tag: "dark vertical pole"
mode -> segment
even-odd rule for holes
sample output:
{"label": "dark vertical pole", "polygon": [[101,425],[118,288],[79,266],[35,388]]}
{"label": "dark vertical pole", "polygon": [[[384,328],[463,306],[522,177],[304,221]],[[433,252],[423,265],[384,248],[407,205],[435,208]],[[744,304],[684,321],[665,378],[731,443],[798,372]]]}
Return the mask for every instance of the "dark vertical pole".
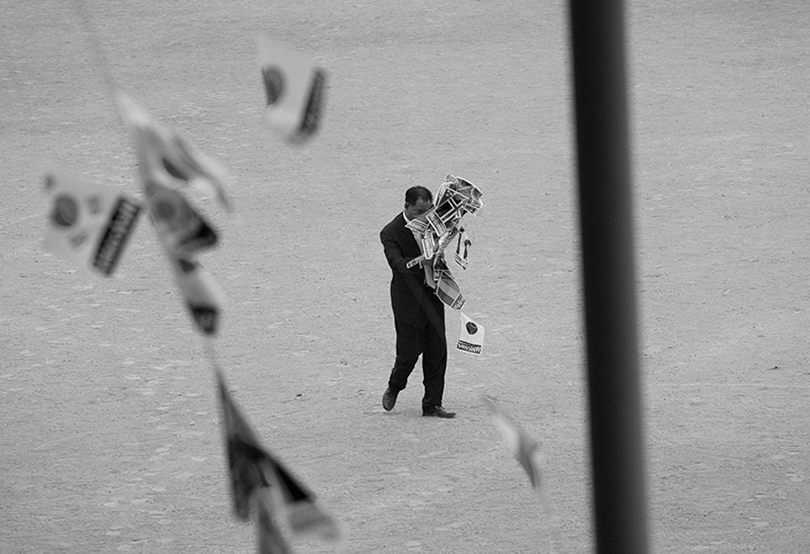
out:
{"label": "dark vertical pole", "polygon": [[634,252],[624,38],[624,10],[622,0],[569,0],[573,63],[582,258],[590,417],[591,456],[593,483],[596,550],[599,554],[642,554],[648,551],[644,451],[639,376]]}

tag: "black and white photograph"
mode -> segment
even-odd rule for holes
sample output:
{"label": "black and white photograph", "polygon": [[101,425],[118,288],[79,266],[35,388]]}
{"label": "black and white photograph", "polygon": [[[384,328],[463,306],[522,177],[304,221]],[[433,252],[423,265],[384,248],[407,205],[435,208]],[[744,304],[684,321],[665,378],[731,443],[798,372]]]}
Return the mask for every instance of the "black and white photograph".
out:
{"label": "black and white photograph", "polygon": [[[422,553],[427,554],[733,553],[800,554],[810,552],[810,3],[805,0],[565,0],[552,2],[520,0],[0,0],[0,554]],[[452,219],[436,210],[453,182]]]}

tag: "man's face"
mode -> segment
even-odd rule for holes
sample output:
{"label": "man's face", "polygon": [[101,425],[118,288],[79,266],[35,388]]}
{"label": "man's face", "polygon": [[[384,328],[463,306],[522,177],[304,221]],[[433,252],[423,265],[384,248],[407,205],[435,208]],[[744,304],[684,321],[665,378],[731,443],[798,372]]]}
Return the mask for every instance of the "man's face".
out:
{"label": "man's face", "polygon": [[415,204],[405,204],[405,214],[409,220],[414,219],[422,215],[430,210],[433,206],[432,202],[426,200],[421,198],[418,198]]}

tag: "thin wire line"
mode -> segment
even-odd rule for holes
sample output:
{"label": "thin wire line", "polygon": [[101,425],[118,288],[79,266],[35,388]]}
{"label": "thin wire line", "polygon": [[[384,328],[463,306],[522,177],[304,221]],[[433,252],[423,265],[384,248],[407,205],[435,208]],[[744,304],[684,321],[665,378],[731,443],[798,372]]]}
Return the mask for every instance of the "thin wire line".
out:
{"label": "thin wire line", "polygon": [[102,77],[107,89],[107,94],[114,112],[118,116],[120,116],[118,108],[117,96],[118,86],[112,72],[110,64],[102,45],[99,33],[93,22],[86,4],[85,0],[74,0],[74,7],[85,33],[89,49],[95,61],[96,66],[101,72]]}

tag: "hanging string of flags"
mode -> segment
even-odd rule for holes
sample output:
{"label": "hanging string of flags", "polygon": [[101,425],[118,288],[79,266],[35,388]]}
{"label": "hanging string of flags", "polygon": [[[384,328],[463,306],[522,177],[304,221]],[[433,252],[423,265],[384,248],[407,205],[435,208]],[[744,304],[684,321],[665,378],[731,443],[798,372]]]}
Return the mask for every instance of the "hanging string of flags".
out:
{"label": "hanging string of flags", "polygon": [[214,196],[222,207],[230,213],[234,208],[229,196],[228,189],[232,180],[224,169],[216,162],[195,149],[178,135],[158,122],[126,95],[119,94],[119,105],[122,118],[134,144],[142,188],[151,222],[170,267],[174,281],[186,307],[198,330],[206,335],[215,335],[225,301],[224,292],[210,273],[205,270],[198,258],[200,254],[215,247],[219,241],[219,233],[184,192],[193,191]]}
{"label": "hanging string of flags", "polygon": [[[314,536],[333,543],[341,540],[344,532],[339,522],[293,474],[262,445],[229,394],[222,369],[216,360],[212,340],[217,334],[225,300],[224,291],[199,261],[200,255],[216,247],[220,242],[218,229],[188,193],[211,195],[228,214],[235,210],[229,193],[234,180],[222,166],[158,121],[126,94],[117,94],[119,112],[134,146],[143,199],[133,198],[114,186],[90,183],[70,170],[59,168],[48,171],[43,179],[48,202],[44,247],[78,265],[109,278],[114,273],[141,214],[147,213],[172,273],[173,279],[196,330],[206,338],[206,351],[216,377],[222,414],[223,430],[235,518],[243,521],[256,520],[259,554],[293,553],[274,516],[283,515],[293,536]],[[301,144],[317,131],[324,95],[325,73],[307,61],[305,56],[288,50],[262,36],[258,40],[268,104],[264,116],[265,123],[288,142]]]}

